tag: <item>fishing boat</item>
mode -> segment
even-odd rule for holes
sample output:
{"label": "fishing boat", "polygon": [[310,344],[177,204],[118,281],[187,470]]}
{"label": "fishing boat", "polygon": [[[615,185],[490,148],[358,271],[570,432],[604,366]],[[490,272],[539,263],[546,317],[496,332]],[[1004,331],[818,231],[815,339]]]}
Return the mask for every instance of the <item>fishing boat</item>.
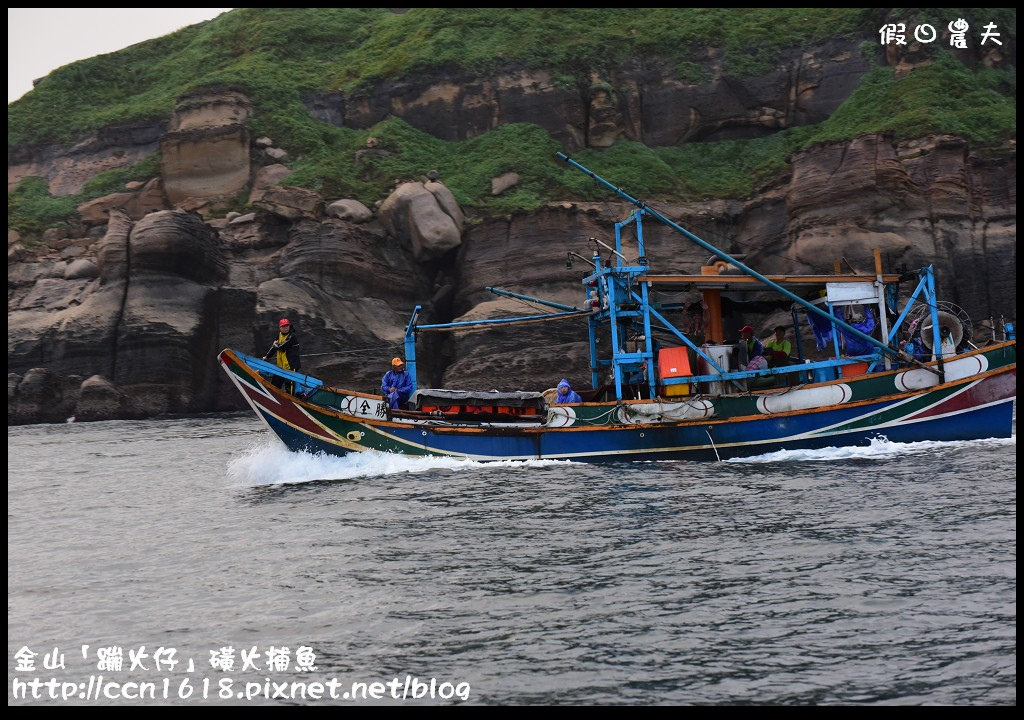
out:
{"label": "fishing boat", "polygon": [[[404,354],[415,389],[406,406],[395,409],[381,396],[333,387],[310,375],[283,370],[259,358],[228,348],[219,353],[220,364],[256,414],[291,450],[338,455],[369,451],[478,460],[560,459],[590,462],[664,459],[721,460],[787,450],[864,445],[881,436],[893,442],[970,440],[1011,436],[1016,388],[1016,344],[1013,322],[992,323],[984,339],[961,309],[937,299],[933,267],[886,274],[876,250],[874,275],[839,273],[816,275],[764,275],[707,242],[560,152],[557,157],[636,207],[614,230],[614,245],[595,239],[592,257],[569,253],[585,263],[580,305],[574,307],[489,287],[493,292],[546,305],[557,313],[438,324],[417,324],[420,306],[415,307],[405,331]],[[588,325],[592,390],[583,392],[583,403],[557,404],[540,391],[507,392],[420,388],[416,380],[416,339],[420,333],[585,316]],[[795,355],[770,368],[745,357],[742,348],[725,342],[722,317],[723,293],[771,292],[788,301],[797,335]],[[644,249],[643,221],[659,222],[711,253],[710,260],[693,275],[653,274]],[[700,332],[682,332],[669,320],[670,308],[651,300],[653,291],[666,288],[700,293],[706,318]],[[798,337],[801,326],[811,326],[824,358],[805,358]]]}

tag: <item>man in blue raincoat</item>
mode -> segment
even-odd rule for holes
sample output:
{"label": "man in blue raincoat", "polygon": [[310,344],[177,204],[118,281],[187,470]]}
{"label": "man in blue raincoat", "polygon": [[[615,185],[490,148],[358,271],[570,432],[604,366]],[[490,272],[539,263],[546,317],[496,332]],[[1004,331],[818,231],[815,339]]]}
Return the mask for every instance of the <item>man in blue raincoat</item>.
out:
{"label": "man in blue raincoat", "polygon": [[563,378],[559,383],[557,387],[557,395],[554,402],[558,404],[573,403],[579,403],[583,401],[577,392],[573,391],[568,380]]}
{"label": "man in blue raincoat", "polygon": [[392,409],[400,409],[402,404],[408,400],[412,392],[412,378],[406,370],[404,363],[400,358],[396,357],[391,361],[392,369],[383,376],[381,384],[382,393]]}

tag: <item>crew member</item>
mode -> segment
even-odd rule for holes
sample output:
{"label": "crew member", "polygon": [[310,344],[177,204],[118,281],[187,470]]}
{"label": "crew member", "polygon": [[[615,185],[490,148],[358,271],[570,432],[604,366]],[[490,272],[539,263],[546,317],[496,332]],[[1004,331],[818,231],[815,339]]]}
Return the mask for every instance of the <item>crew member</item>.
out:
{"label": "crew member", "polygon": [[558,404],[574,403],[578,403],[582,402],[580,395],[573,390],[567,379],[562,379],[557,386],[557,394],[554,402]]}
{"label": "crew member", "polygon": [[[279,323],[279,334],[276,340],[263,357],[264,360],[273,360],[280,369],[298,372],[301,368],[300,346],[297,335],[293,329],[288,318],[282,318]],[[286,381],[283,377],[275,375],[271,380],[272,384],[276,387],[287,390],[291,385],[285,386]]]}
{"label": "crew member", "polygon": [[407,402],[412,392],[413,383],[410,374],[406,371],[404,361],[400,358],[396,357],[391,360],[391,369],[382,377],[381,388],[382,393],[392,409],[399,409],[403,403]]}

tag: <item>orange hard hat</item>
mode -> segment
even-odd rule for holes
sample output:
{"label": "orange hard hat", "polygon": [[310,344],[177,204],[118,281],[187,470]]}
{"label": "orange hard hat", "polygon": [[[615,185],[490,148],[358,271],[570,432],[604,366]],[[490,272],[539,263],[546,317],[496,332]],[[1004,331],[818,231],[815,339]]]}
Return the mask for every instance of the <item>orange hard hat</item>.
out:
{"label": "orange hard hat", "polygon": [[397,357],[396,357],[392,359],[391,364],[393,366],[398,366],[404,364],[404,362],[401,358]]}

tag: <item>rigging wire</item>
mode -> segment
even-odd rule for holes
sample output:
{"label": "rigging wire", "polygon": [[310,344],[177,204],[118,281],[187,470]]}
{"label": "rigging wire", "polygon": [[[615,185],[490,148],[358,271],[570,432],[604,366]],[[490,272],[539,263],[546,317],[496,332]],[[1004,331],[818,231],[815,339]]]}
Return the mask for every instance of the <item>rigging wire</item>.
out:
{"label": "rigging wire", "polygon": [[338,355],[358,353],[388,349],[392,349],[396,347],[395,343],[386,345],[372,346],[368,347],[339,351],[316,353],[302,353],[302,358],[329,355]]}

